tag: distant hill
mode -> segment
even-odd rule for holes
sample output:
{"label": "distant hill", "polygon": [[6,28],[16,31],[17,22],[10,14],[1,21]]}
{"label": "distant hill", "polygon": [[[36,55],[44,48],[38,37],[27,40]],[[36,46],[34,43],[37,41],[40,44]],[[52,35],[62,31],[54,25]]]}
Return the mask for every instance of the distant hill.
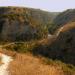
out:
{"label": "distant hill", "polygon": [[51,21],[54,19],[57,14],[58,13],[49,12],[43,11],[39,9],[28,8],[20,7],[0,7],[0,37],[1,35],[0,40],[3,41],[1,40],[6,41],[20,41],[18,40],[22,41],[26,40],[37,39],[42,38],[46,36],[48,32],[46,25]]}
{"label": "distant hill", "polygon": [[52,26],[51,30],[52,28],[52,32],[56,30],[58,28],[59,28],[64,25],[71,22],[75,22],[75,9],[69,9],[65,11],[60,13],[61,14],[57,15],[55,19],[53,21]]}
{"label": "distant hill", "polygon": [[74,21],[75,23],[75,9],[69,9],[61,13],[55,18],[53,22],[57,25],[60,25],[58,26],[62,25],[66,24],[66,23]]}

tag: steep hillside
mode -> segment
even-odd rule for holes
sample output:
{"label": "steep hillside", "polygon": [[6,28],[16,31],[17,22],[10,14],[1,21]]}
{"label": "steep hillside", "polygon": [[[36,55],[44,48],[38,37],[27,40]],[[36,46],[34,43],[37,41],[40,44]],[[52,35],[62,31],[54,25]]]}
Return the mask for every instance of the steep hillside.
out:
{"label": "steep hillside", "polygon": [[0,37],[1,35],[0,40],[3,41],[1,40],[6,41],[19,41],[26,40],[37,39],[42,38],[47,36],[48,31],[46,25],[48,22],[52,21],[56,14],[54,16],[53,13],[43,11],[39,9],[28,8],[18,7],[0,7]]}
{"label": "steep hillside", "polygon": [[56,29],[61,27],[66,24],[71,22],[75,22],[75,9],[69,9],[63,12],[58,15],[57,16],[53,21],[52,26],[52,32],[56,30]]}
{"label": "steep hillside", "polygon": [[[74,22],[64,25],[63,29],[61,30],[58,36],[56,35],[58,34],[54,34],[56,38],[56,40],[50,44],[45,45],[41,45],[43,44],[37,46],[33,51],[34,54],[38,55],[39,54],[50,58],[55,59],[61,60],[67,63],[75,65],[75,22]],[[51,39],[48,41],[50,42],[53,40]]]}
{"label": "steep hillside", "polygon": [[61,13],[54,19],[54,23],[57,25],[63,25],[69,22],[75,21],[75,9],[69,9]]}

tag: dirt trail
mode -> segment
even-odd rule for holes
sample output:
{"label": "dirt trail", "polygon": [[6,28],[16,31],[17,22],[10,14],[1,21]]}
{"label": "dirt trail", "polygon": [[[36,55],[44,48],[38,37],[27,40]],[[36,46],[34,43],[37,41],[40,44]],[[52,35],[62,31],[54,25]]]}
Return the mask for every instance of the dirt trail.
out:
{"label": "dirt trail", "polygon": [[9,75],[8,72],[9,74],[8,68],[9,64],[13,59],[11,57],[4,54],[1,54],[0,52],[0,55],[2,59],[2,63],[3,63],[0,67],[0,75]]}

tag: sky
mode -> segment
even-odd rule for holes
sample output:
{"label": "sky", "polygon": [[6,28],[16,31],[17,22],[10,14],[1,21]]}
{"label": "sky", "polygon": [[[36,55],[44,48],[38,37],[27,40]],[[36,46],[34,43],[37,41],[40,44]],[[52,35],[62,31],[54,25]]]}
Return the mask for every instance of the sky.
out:
{"label": "sky", "polygon": [[59,12],[63,11],[67,9],[74,9],[75,7],[75,0],[0,0],[0,6],[15,6],[28,7],[33,8],[40,9],[53,12]]}

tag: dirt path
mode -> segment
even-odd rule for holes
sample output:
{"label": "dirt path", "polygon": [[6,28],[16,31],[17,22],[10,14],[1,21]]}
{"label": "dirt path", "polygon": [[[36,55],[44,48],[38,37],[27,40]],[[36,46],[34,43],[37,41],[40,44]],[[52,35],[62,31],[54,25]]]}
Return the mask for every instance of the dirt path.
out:
{"label": "dirt path", "polygon": [[0,55],[2,58],[2,63],[3,63],[0,67],[0,75],[8,75],[8,71],[9,73],[8,69],[7,71],[9,63],[13,60],[12,59],[11,57],[4,54],[0,54]]}

